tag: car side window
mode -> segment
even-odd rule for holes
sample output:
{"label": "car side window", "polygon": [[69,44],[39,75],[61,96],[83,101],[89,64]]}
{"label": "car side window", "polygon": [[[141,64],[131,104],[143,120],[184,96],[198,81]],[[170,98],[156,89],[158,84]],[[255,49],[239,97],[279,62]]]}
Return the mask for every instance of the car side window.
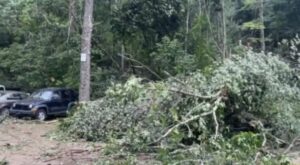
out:
{"label": "car side window", "polygon": [[52,97],[56,99],[57,100],[61,100],[62,96],[61,98],[61,95],[59,91],[54,91],[52,95]]}
{"label": "car side window", "polygon": [[71,98],[71,92],[69,90],[66,90],[62,91],[62,99],[65,100],[70,100]]}

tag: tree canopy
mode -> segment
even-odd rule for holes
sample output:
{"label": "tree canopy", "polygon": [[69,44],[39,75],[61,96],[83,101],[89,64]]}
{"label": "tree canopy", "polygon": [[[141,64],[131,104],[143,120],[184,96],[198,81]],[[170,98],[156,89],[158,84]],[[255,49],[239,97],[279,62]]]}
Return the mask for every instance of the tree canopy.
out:
{"label": "tree canopy", "polygon": [[[186,73],[187,69],[194,70],[198,68],[202,69],[216,62],[220,62],[222,51],[232,54],[236,53],[240,44],[253,47],[256,51],[260,49],[260,40],[259,29],[264,29],[267,50],[273,50],[279,47],[278,43],[285,39],[292,39],[299,31],[299,2],[295,0],[286,1],[280,0],[264,2],[265,21],[261,23],[258,16],[259,10],[258,0],[234,0],[226,1],[223,9],[220,1],[194,0],[179,1],[175,0],[170,1],[118,0],[109,1],[105,0],[95,1],[94,20],[94,33],[92,37],[92,86],[93,96],[100,96],[104,94],[97,92],[99,88],[106,88],[108,79],[118,81],[131,74],[142,76],[155,80],[166,77],[164,70],[173,74]],[[80,46],[80,38],[83,13],[83,1],[78,1],[75,5],[74,23],[75,31],[69,35],[69,5],[68,1],[50,0],[39,1],[27,0],[16,0],[10,1],[6,0],[0,3],[1,12],[0,35],[0,67],[1,83],[10,86],[20,87],[31,90],[37,88],[48,86],[68,86],[78,88],[79,72],[78,66]],[[222,12],[225,18],[228,50],[223,50],[222,39],[224,30],[221,24]],[[122,70],[121,64],[122,44],[124,48],[124,67]],[[156,71],[158,75],[152,74]]]}

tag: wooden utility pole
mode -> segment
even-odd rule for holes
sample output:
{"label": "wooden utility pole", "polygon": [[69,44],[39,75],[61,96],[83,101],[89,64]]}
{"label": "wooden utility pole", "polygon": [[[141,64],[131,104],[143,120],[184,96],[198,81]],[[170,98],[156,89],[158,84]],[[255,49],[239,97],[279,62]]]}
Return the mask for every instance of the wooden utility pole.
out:
{"label": "wooden utility pole", "polygon": [[260,0],[260,4],[259,11],[260,20],[262,27],[260,29],[260,36],[261,40],[260,38],[261,42],[260,40],[261,44],[261,51],[264,52],[265,52],[266,47],[265,44],[265,33],[264,28],[265,30],[264,23],[264,0]]}
{"label": "wooden utility pole", "polygon": [[91,42],[93,27],[93,6],[94,0],[85,0],[85,5],[83,23],[83,28],[81,46],[81,57],[80,78],[80,82],[79,97],[79,101],[89,101],[90,99],[90,90],[91,64]]}

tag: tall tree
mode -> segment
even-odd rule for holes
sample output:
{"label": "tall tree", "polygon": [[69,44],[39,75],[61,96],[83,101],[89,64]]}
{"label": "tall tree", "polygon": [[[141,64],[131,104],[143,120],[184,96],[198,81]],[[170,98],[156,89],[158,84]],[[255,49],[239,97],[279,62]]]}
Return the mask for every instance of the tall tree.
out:
{"label": "tall tree", "polygon": [[90,93],[91,67],[91,42],[93,27],[93,8],[94,0],[85,0],[85,5],[83,23],[82,41],[81,46],[81,60],[80,77],[79,101],[89,101],[90,99]]}
{"label": "tall tree", "polygon": [[189,27],[190,17],[190,0],[187,0],[186,11],[186,19],[185,24],[186,22],[186,27],[185,42],[185,54],[187,54],[188,44]]}
{"label": "tall tree", "polygon": [[225,7],[225,0],[223,0],[221,1],[222,15],[222,33],[223,31],[222,40],[222,46],[223,46],[222,48],[223,60],[226,58],[227,54],[227,31],[226,22]]}
{"label": "tall tree", "polygon": [[75,30],[75,26],[76,10],[76,0],[69,0],[69,22],[68,33],[68,37],[70,37],[71,33],[73,33]]}
{"label": "tall tree", "polygon": [[260,27],[260,37],[261,39],[260,38],[261,44],[261,51],[264,52],[265,52],[265,33],[264,28],[265,30],[264,23],[264,0],[260,0],[260,4],[259,11],[260,20],[262,27],[261,29]]}

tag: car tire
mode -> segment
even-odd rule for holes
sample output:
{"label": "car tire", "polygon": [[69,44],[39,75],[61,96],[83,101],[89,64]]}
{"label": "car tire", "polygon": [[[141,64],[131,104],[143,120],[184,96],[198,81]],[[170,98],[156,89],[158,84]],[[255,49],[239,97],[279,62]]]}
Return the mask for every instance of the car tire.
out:
{"label": "car tire", "polygon": [[36,119],[38,119],[40,121],[45,121],[47,118],[47,114],[45,110],[43,109],[39,109],[36,113]]}

